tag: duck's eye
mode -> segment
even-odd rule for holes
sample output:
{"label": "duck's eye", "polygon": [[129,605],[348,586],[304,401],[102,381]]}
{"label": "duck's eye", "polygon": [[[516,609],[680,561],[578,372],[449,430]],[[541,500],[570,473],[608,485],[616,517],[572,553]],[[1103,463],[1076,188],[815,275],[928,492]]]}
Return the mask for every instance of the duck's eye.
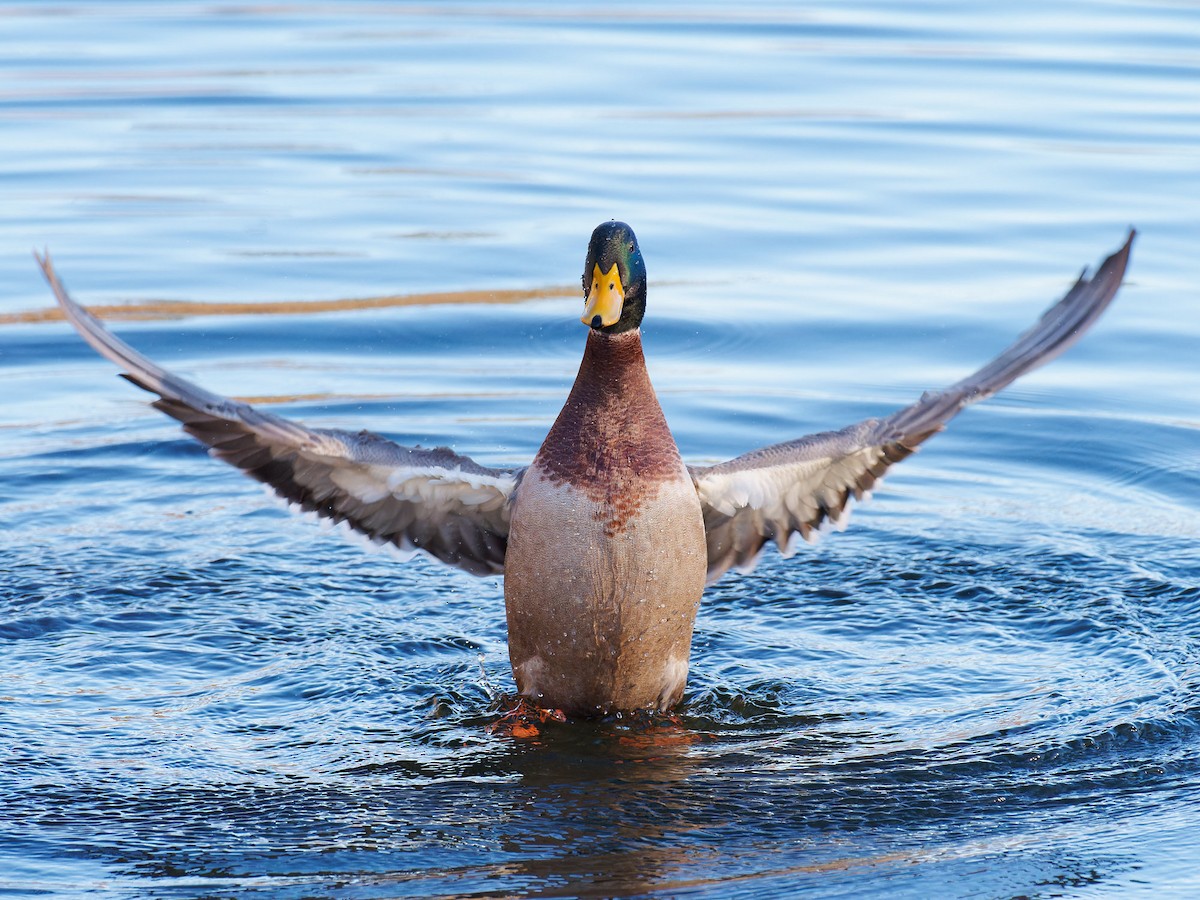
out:
{"label": "duck's eye", "polygon": [[610,282],[608,286],[609,291],[614,290],[615,286],[615,283]]}

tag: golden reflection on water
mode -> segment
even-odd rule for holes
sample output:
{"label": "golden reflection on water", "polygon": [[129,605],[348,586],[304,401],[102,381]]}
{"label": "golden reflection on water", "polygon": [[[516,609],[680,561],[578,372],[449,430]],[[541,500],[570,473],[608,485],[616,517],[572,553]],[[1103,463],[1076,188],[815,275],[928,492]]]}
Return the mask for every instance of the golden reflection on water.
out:
{"label": "golden reflection on water", "polygon": [[[323,300],[270,302],[258,301],[204,301],[154,300],[125,305],[89,305],[88,310],[102,319],[137,321],[169,319],[190,316],[299,315],[411,306],[426,306],[448,304],[513,304],[542,299],[569,297],[578,292],[578,287],[573,285],[520,289],[475,290],[432,292],[372,297]],[[42,309],[0,314],[0,326],[63,320],[63,314],[57,306],[48,306]]]}

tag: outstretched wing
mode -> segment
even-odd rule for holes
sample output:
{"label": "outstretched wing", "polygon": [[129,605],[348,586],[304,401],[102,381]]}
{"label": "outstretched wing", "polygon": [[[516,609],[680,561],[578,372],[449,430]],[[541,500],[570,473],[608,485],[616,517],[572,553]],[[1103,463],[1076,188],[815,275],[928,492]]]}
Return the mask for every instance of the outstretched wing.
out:
{"label": "outstretched wing", "polygon": [[522,471],[487,468],[446,448],[427,449],[405,447],[372,433],[310,428],[210,392],[164,370],[110,333],[98,319],[71,299],[60,282],[48,256],[37,258],[68,320],[94,349],[118,365],[130,382],[161,397],[152,405],[183,423],[184,430],[209,447],[209,453],[268,485],[288,502],[336,523],[343,522],[376,542],[393,544],[402,551],[423,551],[441,561],[477,575],[502,573],[509,528],[510,501]]}
{"label": "outstretched wing", "polygon": [[767,539],[773,539],[788,556],[796,532],[808,540],[825,521],[837,525],[844,523],[850,498],[861,499],[893,464],[905,458],[967,405],[991,396],[1021,375],[1049,361],[1070,346],[1103,314],[1123,280],[1135,232],[1131,231],[1123,247],[1105,260],[1090,279],[1082,275],[1068,293],[998,357],[970,376],[940,392],[927,392],[915,403],[881,419],[869,419],[839,431],[826,432],[763,448],[714,466],[692,469],[703,509],[708,545],[708,573],[710,584],[731,567],[752,568]]}

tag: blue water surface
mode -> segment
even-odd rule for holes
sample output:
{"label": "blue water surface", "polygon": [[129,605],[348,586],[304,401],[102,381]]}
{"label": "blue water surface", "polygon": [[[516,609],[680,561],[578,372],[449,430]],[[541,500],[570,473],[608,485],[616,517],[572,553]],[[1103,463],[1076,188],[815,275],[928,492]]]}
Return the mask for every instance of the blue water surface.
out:
{"label": "blue water surface", "polygon": [[[89,897],[1184,897],[1199,896],[1200,792],[1200,305],[1200,12],[1186,2],[945,3],[342,3],[77,2],[0,4],[0,849],[0,896]],[[59,320],[29,250],[47,248],[79,301],[107,309],[115,331],[173,371],[315,426],[373,429],[406,443],[445,444],[490,465],[528,462],[564,400],[582,348],[577,281],[591,228],[616,217],[637,229],[652,278],[645,341],[652,377],[685,457],[698,464],[892,410],[984,363],[1137,226],[1129,280],[1104,320],[1069,354],[964,415],[892,474],[845,532],[710,588],[698,619],[689,690],[678,721],[570,723],[523,741],[489,731],[501,695],[510,691],[501,582],[375,553],[289,513],[237,472],[213,461]],[[414,305],[364,300],[430,294]]]}

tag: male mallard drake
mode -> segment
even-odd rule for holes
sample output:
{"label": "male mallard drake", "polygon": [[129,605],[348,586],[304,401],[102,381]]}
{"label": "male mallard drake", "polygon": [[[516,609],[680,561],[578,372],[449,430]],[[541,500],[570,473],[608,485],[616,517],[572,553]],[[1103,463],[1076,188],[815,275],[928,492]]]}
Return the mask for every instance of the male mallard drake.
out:
{"label": "male mallard drake", "polygon": [[289,502],[403,550],[419,551],[474,574],[504,573],[511,662],[519,692],[540,705],[579,715],[648,708],[669,709],[684,691],[693,624],[702,589],[732,567],[750,568],[769,539],[788,554],[795,533],[808,537],[824,522],[842,520],[850,497],[860,499],[892,464],[904,458],[968,404],[984,399],[1072,345],[1109,305],[1123,279],[1134,234],[1088,278],[1083,276],[1035,325],[986,366],[946,390],[930,393],[886,417],[758,449],[717,466],[688,468],[680,456],[646,372],[639,329],[646,308],[646,270],[635,236],[627,224],[612,222],[600,225],[591,237],[583,275],[587,340],[578,376],[563,409],[530,466],[516,469],[486,468],[448,449],[409,448],[372,433],[313,429],[205,390],[158,367],[120,340],[68,296],[47,257],[38,259],[68,319],[97,351],[117,364],[131,382],[159,396],[154,406],[178,420],[217,457],[266,483]]}

